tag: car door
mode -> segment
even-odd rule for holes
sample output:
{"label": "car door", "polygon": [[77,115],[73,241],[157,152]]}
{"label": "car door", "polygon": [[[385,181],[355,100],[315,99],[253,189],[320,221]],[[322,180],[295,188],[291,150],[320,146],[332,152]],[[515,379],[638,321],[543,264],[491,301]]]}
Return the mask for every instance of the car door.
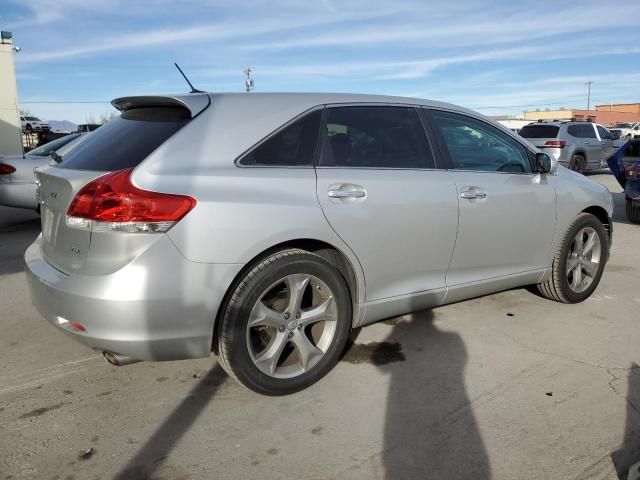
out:
{"label": "car door", "polygon": [[616,148],[614,145],[613,138],[610,132],[604,127],[600,125],[595,125],[600,141],[601,146],[602,150],[602,156],[600,164],[601,165],[615,152]]}
{"label": "car door", "polygon": [[459,223],[457,240],[447,278],[448,287],[539,271],[548,266],[549,251],[554,235],[556,215],[556,195],[553,187],[547,183],[545,176],[533,173],[531,162],[532,153],[513,136],[481,119],[464,114],[442,110],[425,110],[429,125],[437,139],[441,155],[447,162],[456,187],[459,200]]}
{"label": "car door", "polygon": [[456,237],[458,217],[458,204],[455,186],[449,172],[435,168],[434,157],[417,110],[411,106],[369,105],[327,106],[321,134],[321,149],[317,166],[317,195],[324,214],[332,227],[354,252],[362,265],[365,275],[367,302],[426,292],[427,303],[411,303],[409,310],[439,303],[444,296],[445,278]]}

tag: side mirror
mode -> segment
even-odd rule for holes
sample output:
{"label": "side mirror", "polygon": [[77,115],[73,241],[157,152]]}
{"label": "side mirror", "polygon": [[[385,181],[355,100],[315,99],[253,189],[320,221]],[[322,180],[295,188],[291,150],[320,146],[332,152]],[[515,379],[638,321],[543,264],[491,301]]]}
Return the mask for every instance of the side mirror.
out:
{"label": "side mirror", "polygon": [[552,170],[553,164],[552,160],[550,156],[544,153],[537,153],[535,157],[535,163],[536,173],[550,173]]}

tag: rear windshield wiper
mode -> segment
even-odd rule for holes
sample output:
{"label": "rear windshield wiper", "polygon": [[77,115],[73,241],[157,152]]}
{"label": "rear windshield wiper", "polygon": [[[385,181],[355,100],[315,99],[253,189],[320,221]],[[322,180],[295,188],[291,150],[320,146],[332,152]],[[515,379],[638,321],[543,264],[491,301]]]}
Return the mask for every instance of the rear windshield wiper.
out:
{"label": "rear windshield wiper", "polygon": [[50,155],[56,163],[61,163],[63,159],[62,156],[61,156],[54,151],[53,150],[50,154]]}

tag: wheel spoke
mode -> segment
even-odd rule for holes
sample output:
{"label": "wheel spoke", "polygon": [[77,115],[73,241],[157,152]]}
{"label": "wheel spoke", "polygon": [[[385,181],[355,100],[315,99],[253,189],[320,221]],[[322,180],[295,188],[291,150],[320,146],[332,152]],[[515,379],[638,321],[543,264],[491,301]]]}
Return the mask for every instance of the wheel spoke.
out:
{"label": "wheel spoke", "polygon": [[580,230],[579,232],[574,239],[574,247],[573,251],[578,254],[580,254],[582,250],[583,246],[583,240],[584,230]]}
{"label": "wheel spoke", "polygon": [[252,310],[249,321],[249,327],[266,326],[277,328],[284,324],[284,320],[283,315],[268,307],[261,301],[259,301]]}
{"label": "wheel spoke", "polygon": [[313,345],[304,332],[304,330],[297,330],[294,334],[291,340],[299,355],[303,370],[307,370],[309,366],[313,364],[315,359],[322,357],[323,353],[320,349]]}
{"label": "wheel spoke", "polygon": [[590,261],[585,260],[583,263],[582,267],[585,271],[586,274],[593,278],[595,275],[598,269],[598,263]]}
{"label": "wheel spoke", "polygon": [[309,275],[297,274],[295,275],[291,275],[286,278],[286,281],[289,293],[289,299],[287,309],[292,315],[301,310],[300,308],[304,293],[310,281]]}
{"label": "wheel spoke", "polygon": [[317,306],[302,312],[301,318],[299,323],[306,327],[308,325],[321,321],[334,321],[337,319],[334,307],[335,303],[332,296]]}
{"label": "wheel spoke", "polygon": [[576,289],[578,289],[582,282],[582,268],[578,267],[573,271],[573,275],[572,279],[571,286],[574,291],[579,291]]}
{"label": "wheel spoke", "polygon": [[593,249],[596,243],[597,237],[597,236],[596,232],[592,232],[594,233],[589,234],[585,243],[582,249],[582,254],[586,256],[587,255],[592,252]]}
{"label": "wheel spoke", "polygon": [[572,256],[568,258],[566,271],[567,275],[573,271],[574,270],[575,270],[579,263],[579,262],[578,258]]}
{"label": "wheel spoke", "polygon": [[273,337],[269,345],[264,350],[255,360],[257,366],[273,375],[276,371],[277,365],[283,350],[288,341],[287,334],[283,332],[277,332]]}

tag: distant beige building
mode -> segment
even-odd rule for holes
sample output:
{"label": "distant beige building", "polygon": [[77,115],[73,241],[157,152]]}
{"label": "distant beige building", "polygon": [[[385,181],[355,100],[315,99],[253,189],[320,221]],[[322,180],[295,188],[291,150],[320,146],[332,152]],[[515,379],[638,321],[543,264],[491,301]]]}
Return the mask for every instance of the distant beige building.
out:
{"label": "distant beige building", "polygon": [[22,154],[22,146],[21,127],[18,103],[16,79],[13,55],[14,52],[11,32],[0,32],[0,155]]}
{"label": "distant beige building", "polygon": [[[543,120],[567,120],[590,121],[607,126],[612,126],[618,123],[627,122],[635,122],[640,121],[640,107],[636,110],[629,108],[625,110],[610,110],[608,104],[606,109],[602,109],[598,108],[604,106],[598,105],[597,110],[571,109],[550,110],[550,109],[530,111],[524,112],[524,119],[532,121]],[[614,108],[619,105],[613,105]],[[628,104],[631,105],[639,105],[637,104]]]}
{"label": "distant beige building", "polygon": [[596,105],[596,110],[605,112],[622,112],[631,113],[635,114],[640,115],[640,103],[627,103],[623,104],[610,104]]}

